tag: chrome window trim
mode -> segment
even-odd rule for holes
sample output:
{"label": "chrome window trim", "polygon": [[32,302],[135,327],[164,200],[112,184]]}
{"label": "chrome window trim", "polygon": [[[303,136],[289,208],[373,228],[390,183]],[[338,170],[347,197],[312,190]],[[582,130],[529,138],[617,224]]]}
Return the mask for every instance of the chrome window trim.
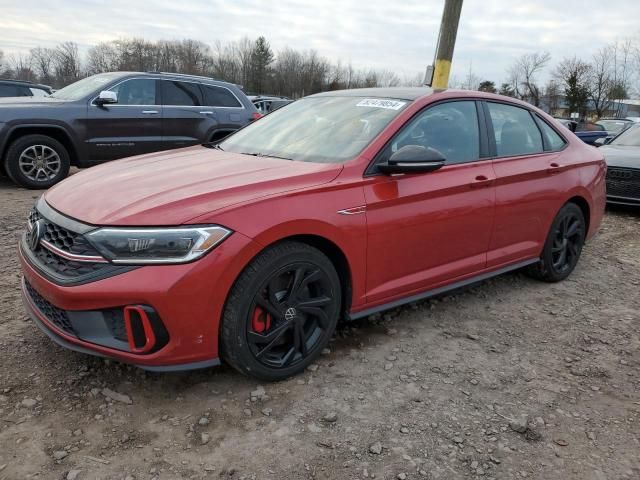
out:
{"label": "chrome window trim", "polygon": [[[212,87],[226,89],[237,100],[240,105],[239,107],[230,107],[206,105],[193,106],[178,105],[146,104],[142,105],[132,104],[107,104],[108,107],[170,107],[174,108],[178,107],[183,108],[197,108],[208,107],[224,109],[228,109],[245,110],[246,108],[242,102],[232,90],[225,86],[212,84],[190,80],[174,80],[166,78],[150,77],[130,77],[121,80],[105,89],[109,90],[120,85],[125,82],[131,80],[141,80],[177,81],[187,83],[192,83],[198,85],[204,85]],[[99,93],[90,101],[90,105],[97,107],[103,107],[94,102],[99,97]]]}

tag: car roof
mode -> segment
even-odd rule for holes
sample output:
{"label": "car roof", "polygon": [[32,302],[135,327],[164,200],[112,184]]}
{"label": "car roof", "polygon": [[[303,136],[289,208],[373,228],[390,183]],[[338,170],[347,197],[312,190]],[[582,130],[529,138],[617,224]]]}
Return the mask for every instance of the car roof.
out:
{"label": "car roof", "polygon": [[0,79],[0,83],[7,84],[13,84],[31,87],[36,88],[47,89],[52,88],[48,86],[43,84],[39,84],[34,82],[25,80],[9,79]]}
{"label": "car roof", "polygon": [[315,97],[324,96],[334,96],[367,97],[392,98],[412,101],[427,95],[433,94],[437,90],[427,87],[381,87],[377,88],[361,88],[355,89],[337,90],[319,93],[311,96]]}
{"label": "car roof", "polygon": [[242,89],[242,87],[236,84],[211,77],[168,72],[154,71],[148,71],[144,72],[138,71],[116,71],[112,72],[103,72],[96,75],[108,74],[115,78],[122,78],[134,76],[153,76],[158,78],[162,78],[178,80],[194,80],[202,82],[210,82],[226,86],[233,86]]}

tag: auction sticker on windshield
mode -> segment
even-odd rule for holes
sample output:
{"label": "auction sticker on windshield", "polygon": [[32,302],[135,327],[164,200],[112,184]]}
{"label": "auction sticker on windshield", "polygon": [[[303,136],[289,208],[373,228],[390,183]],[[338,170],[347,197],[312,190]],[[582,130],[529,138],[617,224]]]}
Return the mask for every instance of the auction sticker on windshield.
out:
{"label": "auction sticker on windshield", "polygon": [[364,99],[359,102],[356,106],[363,107],[369,107],[389,109],[394,110],[398,110],[403,107],[407,103],[401,101],[382,99]]}

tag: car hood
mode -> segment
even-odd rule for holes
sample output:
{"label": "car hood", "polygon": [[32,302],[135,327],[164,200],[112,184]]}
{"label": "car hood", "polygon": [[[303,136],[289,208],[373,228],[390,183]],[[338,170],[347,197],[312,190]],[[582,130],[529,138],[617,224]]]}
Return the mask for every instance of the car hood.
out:
{"label": "car hood", "polygon": [[131,226],[178,225],[200,216],[234,205],[267,196],[327,183],[334,179],[342,169],[342,165],[302,162],[238,154],[198,146],[146,155],[110,162],[75,174],[46,192],[45,199],[50,206],[62,213],[83,222],[95,225],[127,225]]}
{"label": "car hood", "polygon": [[640,147],[629,146],[606,145],[599,148],[599,150],[605,157],[607,165],[612,167],[635,168],[640,169]]}

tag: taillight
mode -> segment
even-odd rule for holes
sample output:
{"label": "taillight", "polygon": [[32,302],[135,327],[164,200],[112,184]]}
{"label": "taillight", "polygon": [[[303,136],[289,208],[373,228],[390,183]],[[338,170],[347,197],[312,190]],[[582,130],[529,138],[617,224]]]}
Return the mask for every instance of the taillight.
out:
{"label": "taillight", "polygon": [[252,115],[252,120],[254,120],[254,121],[259,119],[263,116],[258,112],[254,112]]}

